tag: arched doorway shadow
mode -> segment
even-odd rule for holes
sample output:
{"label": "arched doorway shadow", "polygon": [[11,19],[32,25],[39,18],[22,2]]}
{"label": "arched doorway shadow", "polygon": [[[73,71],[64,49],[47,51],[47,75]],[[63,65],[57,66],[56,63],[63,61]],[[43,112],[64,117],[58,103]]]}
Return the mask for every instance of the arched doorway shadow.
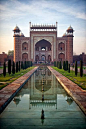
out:
{"label": "arched doorway shadow", "polygon": [[[51,56],[52,58],[52,47],[51,43],[44,39],[43,39],[39,41],[35,44],[35,55],[38,55],[36,56],[35,57],[35,61],[38,62],[38,61],[41,62],[49,62],[49,64],[52,60]],[[39,60],[36,59],[38,59],[37,56],[39,57]],[[48,53],[49,53],[49,54],[48,55]]]}

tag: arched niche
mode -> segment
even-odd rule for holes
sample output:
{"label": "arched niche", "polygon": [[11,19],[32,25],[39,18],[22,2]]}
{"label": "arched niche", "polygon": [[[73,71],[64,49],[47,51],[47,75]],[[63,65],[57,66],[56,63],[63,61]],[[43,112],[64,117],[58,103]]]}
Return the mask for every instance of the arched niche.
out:
{"label": "arched niche", "polygon": [[28,54],[27,53],[23,53],[22,56],[22,60],[24,61],[28,61]]}
{"label": "arched niche", "polygon": [[48,61],[51,62],[51,55],[48,55]]}
{"label": "arched niche", "polygon": [[28,50],[28,43],[24,42],[22,45],[22,50]]}
{"label": "arched niche", "polygon": [[65,59],[65,54],[64,53],[60,53],[58,56],[58,58],[60,61],[64,61]]}
{"label": "arched niche", "polygon": [[62,42],[61,41],[58,45],[58,50],[62,50],[65,51],[65,44]]}

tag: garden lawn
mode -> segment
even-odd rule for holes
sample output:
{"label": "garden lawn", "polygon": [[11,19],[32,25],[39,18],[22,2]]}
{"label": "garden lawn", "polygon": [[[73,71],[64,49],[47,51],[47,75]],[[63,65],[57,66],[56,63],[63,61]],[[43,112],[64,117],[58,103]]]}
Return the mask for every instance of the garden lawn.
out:
{"label": "garden lawn", "polygon": [[54,69],[69,79],[75,83],[83,89],[86,90],[86,74],[83,74],[83,77],[80,77],[80,73],[77,74],[77,76],[75,76],[75,71],[73,71],[71,70],[69,74],[68,71],[62,70],[64,69],[59,69],[56,67],[52,66],[53,70]]}
{"label": "garden lawn", "polygon": [[[0,66],[0,69],[3,69],[3,66]],[[8,66],[5,67],[8,68]]]}
{"label": "garden lawn", "polygon": [[0,74],[0,90],[4,87],[6,86],[15,80],[22,76],[26,73],[33,69],[35,67],[33,66],[31,67],[30,67],[26,69],[22,70],[22,68],[18,73],[12,74],[11,72],[10,76],[7,72],[6,75],[4,78],[3,74]]}

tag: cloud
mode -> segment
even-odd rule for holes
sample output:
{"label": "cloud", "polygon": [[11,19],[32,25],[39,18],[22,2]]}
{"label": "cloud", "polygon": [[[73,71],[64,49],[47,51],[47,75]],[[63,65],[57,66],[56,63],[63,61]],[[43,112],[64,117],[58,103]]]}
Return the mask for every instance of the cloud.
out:
{"label": "cloud", "polygon": [[57,17],[57,19],[62,18],[62,15],[64,18],[64,15],[73,16],[77,18],[84,19],[86,19],[86,15],[85,12],[82,12],[82,4],[81,7],[76,6],[76,8],[72,6],[69,6],[69,5],[57,0],[58,1],[53,1],[43,0],[39,1],[39,0],[38,1],[34,0],[36,1],[33,0],[26,3],[27,2],[23,2],[16,0],[12,1],[14,0],[9,0],[8,2],[4,2],[4,4],[0,4],[1,11],[0,16],[2,20],[6,20],[14,18],[24,17],[29,16],[27,17],[35,16],[42,19],[44,18],[45,21],[48,21],[45,19],[51,19],[51,20],[55,18],[53,17]]}
{"label": "cloud", "polygon": [[[84,0],[70,0],[72,1],[66,0],[24,0],[1,0],[0,3],[0,37],[4,36],[5,37],[0,39],[3,39],[0,41],[2,44],[3,45],[9,44],[9,48],[7,48],[8,50],[11,49],[12,42],[13,36],[12,38],[13,33],[12,30],[15,26],[17,22],[17,24],[24,34],[25,36],[27,35],[28,37],[29,23],[27,22],[31,21],[36,24],[37,23],[43,24],[44,23],[49,24],[54,23],[57,21],[59,23],[58,26],[58,36],[62,36],[63,34],[66,30],[70,23],[72,25],[75,31],[74,34],[74,51],[77,51],[78,53],[78,50],[76,46],[77,45],[82,42],[82,49],[79,51],[83,51],[83,47],[86,42],[85,41],[85,33],[84,29],[85,31],[86,9]],[[78,38],[79,36],[83,37],[83,41]],[[9,37],[9,41],[8,39],[7,37]],[[0,47],[1,49],[1,45],[0,43]],[[5,49],[4,46],[3,49]]]}

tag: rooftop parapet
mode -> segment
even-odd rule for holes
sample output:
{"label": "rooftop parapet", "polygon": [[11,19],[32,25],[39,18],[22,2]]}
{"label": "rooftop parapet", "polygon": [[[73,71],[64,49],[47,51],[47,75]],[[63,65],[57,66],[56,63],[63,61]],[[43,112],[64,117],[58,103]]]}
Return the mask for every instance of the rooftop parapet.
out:
{"label": "rooftop parapet", "polygon": [[57,31],[57,21],[55,26],[55,23],[54,25],[52,24],[53,25],[44,24],[46,25],[43,24],[39,25],[33,24],[32,25],[30,21],[29,25],[30,23],[30,31],[40,31],[38,30],[45,31],[52,31],[50,30],[55,31]]}

